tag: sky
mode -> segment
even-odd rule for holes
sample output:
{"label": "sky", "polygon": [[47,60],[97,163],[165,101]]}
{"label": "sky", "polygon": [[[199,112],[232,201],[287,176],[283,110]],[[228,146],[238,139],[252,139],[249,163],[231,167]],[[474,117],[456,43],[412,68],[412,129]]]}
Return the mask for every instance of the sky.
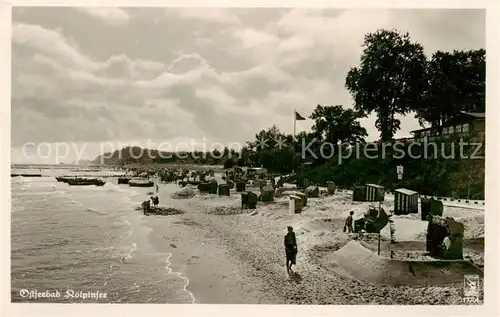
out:
{"label": "sky", "polygon": [[[353,108],[353,101],[345,86],[345,77],[350,68],[359,65],[364,35],[384,27],[410,33],[411,38],[423,45],[427,56],[438,50],[446,51],[485,48],[485,10],[456,9],[350,9],[226,8],[168,8],[14,7],[12,21],[12,62],[11,163],[69,163],[78,158],[91,159],[103,152],[116,150],[129,144],[165,150],[194,148],[208,150],[222,145],[243,144],[261,130],[276,124],[283,133],[293,133],[293,109],[308,117],[317,105],[342,105],[346,108]],[[395,137],[409,136],[411,131],[419,128],[418,122],[411,113],[402,119],[401,129]],[[369,134],[368,141],[379,138],[373,115],[360,121]],[[297,132],[310,129],[312,121],[297,121]]]}

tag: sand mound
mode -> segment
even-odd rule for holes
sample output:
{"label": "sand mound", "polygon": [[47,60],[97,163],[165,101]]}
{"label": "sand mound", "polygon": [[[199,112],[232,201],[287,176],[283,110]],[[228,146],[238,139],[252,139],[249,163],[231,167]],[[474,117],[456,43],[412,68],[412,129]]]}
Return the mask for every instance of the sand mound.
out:
{"label": "sand mound", "polygon": [[478,210],[466,208],[462,208],[459,206],[449,206],[445,205],[443,215],[445,217],[452,217],[456,219],[461,218],[475,217],[476,216],[480,217],[484,217],[484,210]]}
{"label": "sand mound", "polygon": [[[393,216],[392,218],[396,230],[395,233],[395,240],[399,242],[408,241],[426,241],[426,237],[428,222],[409,217],[409,215],[403,216]],[[469,217],[459,218],[455,218],[456,221],[464,224],[464,239],[471,239],[484,237],[485,229],[484,220],[484,216],[480,215],[474,215]],[[386,237],[390,237],[390,229],[388,225],[382,230],[381,234]]]}
{"label": "sand mound", "polygon": [[160,215],[165,216],[182,214],[185,212],[179,209],[168,207],[155,207],[157,208],[152,208],[150,214],[153,215]]}
{"label": "sand mound", "polygon": [[183,188],[183,189],[172,194],[171,198],[174,199],[188,199],[192,198],[197,195],[199,191],[197,190],[198,189],[186,187],[188,188]]}
{"label": "sand mound", "polygon": [[[353,236],[356,238],[353,240],[369,242],[374,242],[378,241],[378,237],[379,238],[377,233],[364,233],[356,236]],[[380,238],[381,241],[387,241],[391,240],[389,238],[384,236],[385,235],[381,235]]]}
{"label": "sand mound", "polygon": [[243,209],[239,206],[217,206],[219,207],[211,208],[207,213],[207,214],[218,215],[235,215],[247,213],[254,211],[254,210],[247,209]]}
{"label": "sand mound", "polygon": [[[393,216],[392,219],[394,222],[395,231],[394,235],[397,242],[410,241],[426,241],[426,235],[428,222],[410,218],[402,218],[398,216]],[[381,235],[385,237],[390,239],[390,226],[389,224],[381,230]]]}
{"label": "sand mound", "polygon": [[482,276],[482,270],[467,261],[403,261],[386,258],[377,255],[364,247],[359,243],[355,241],[351,241],[343,247],[329,256],[328,259],[334,267],[333,270],[342,275],[347,275],[362,281],[379,284],[398,285],[411,285],[415,286],[428,285],[435,285],[462,282],[464,274],[478,274]]}
{"label": "sand mound", "polygon": [[472,239],[477,238],[484,237],[485,231],[484,216],[473,216],[469,217],[456,219],[460,223],[464,224],[464,238],[467,239]]}
{"label": "sand mound", "polygon": [[202,200],[207,200],[205,201],[214,200],[218,201],[221,200],[232,200],[241,199],[241,196],[239,195],[224,196],[220,196],[217,194],[201,193],[197,195],[197,199]]}

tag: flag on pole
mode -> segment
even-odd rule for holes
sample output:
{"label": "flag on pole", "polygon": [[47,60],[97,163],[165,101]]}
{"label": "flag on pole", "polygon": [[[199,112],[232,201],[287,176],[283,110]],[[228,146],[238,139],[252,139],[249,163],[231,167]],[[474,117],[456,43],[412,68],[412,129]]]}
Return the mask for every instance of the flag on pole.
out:
{"label": "flag on pole", "polygon": [[296,111],[295,112],[295,120],[299,121],[302,120],[306,120],[306,118],[301,115]]}
{"label": "flag on pole", "polygon": [[[295,143],[296,141],[296,121],[300,121],[305,120],[307,119],[301,115],[294,109],[294,116],[293,135],[293,139]],[[292,172],[295,173],[295,155],[293,155],[292,158]]]}

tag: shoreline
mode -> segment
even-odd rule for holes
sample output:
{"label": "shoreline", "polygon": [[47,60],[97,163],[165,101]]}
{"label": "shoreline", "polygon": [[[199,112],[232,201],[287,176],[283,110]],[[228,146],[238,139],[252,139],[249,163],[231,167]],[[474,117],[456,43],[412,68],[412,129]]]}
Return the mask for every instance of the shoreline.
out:
{"label": "shoreline", "polygon": [[[250,289],[241,284],[243,277],[238,263],[227,254],[214,239],[210,239],[208,235],[199,235],[187,225],[182,225],[154,219],[147,221],[146,225],[153,229],[147,238],[155,251],[170,254],[166,259],[168,273],[176,275],[186,280],[185,290],[193,295],[195,304],[245,304],[252,303],[253,296],[249,296]],[[168,233],[163,233],[167,225],[169,229]]]}
{"label": "shoreline", "polygon": [[[400,286],[363,283],[343,268],[350,269],[350,263],[341,267],[335,264],[333,253],[355,239],[376,255],[377,242],[371,237],[362,238],[342,232],[343,222],[350,210],[357,210],[358,215],[371,203],[352,202],[351,196],[340,191],[332,196],[308,199],[307,205],[300,214],[289,214],[287,199],[276,198],[274,203],[258,203],[257,209],[241,211],[240,194],[231,189],[231,196],[200,194],[188,199],[172,199],[171,195],[184,189],[174,183],[162,183],[153,178],[159,187],[160,206],[181,209],[185,213],[166,216],[156,215],[144,216],[141,210],[135,210],[143,201],[156,194],[156,187],[131,187],[119,184],[119,190],[129,191],[130,210],[122,215],[132,227],[132,240],[138,247],[132,252],[140,257],[139,262],[157,270],[160,275],[171,275],[173,280],[159,278],[159,289],[163,289],[165,295],[172,290],[178,292],[180,302],[200,304],[396,304],[416,305],[423,304],[460,304],[463,281],[448,278],[452,283],[437,285],[434,280],[427,285],[415,286],[413,282]],[[422,260],[422,251],[425,247],[425,223],[416,215],[395,216],[397,245],[389,244],[389,232],[382,233],[381,256],[389,259],[389,250],[395,250],[397,259],[408,260],[408,253],[416,260]],[[465,224],[464,245],[464,258],[469,257],[479,264],[484,260],[484,213],[445,205],[444,216],[456,217]],[[283,239],[288,225],[293,226],[297,236],[299,252],[297,258],[296,274],[290,277],[286,272]],[[381,204],[384,209],[391,208],[393,203],[388,196],[386,201]],[[154,301],[177,302],[157,294]],[[113,178],[110,182],[116,187],[117,179]],[[134,266],[130,266],[129,272],[134,275]],[[251,184],[247,190],[255,190]],[[143,281],[149,284],[147,276]]]}

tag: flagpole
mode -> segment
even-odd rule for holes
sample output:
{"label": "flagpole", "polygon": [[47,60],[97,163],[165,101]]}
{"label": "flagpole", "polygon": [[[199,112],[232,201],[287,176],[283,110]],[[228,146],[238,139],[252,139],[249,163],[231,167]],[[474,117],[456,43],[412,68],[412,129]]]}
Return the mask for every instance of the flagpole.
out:
{"label": "flagpole", "polygon": [[294,111],[293,115],[294,119],[293,132],[293,139],[295,142],[296,128],[296,111],[294,107]]}

